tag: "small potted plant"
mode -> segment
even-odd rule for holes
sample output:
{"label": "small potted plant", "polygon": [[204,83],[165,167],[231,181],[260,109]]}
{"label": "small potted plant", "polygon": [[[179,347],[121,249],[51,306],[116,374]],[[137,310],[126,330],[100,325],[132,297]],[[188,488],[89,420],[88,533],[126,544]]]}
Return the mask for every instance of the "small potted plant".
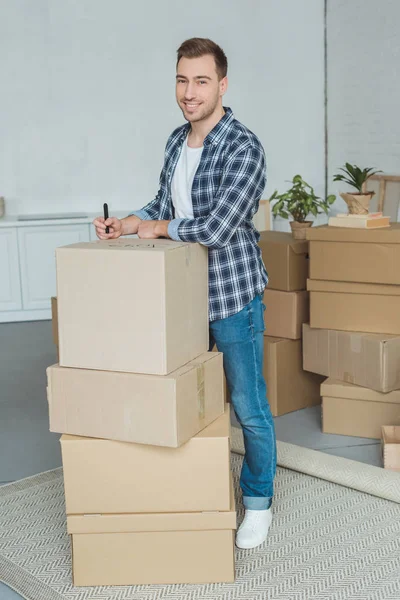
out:
{"label": "small potted plant", "polygon": [[293,219],[290,223],[292,234],[295,239],[306,239],[306,229],[312,225],[312,220],[307,220],[308,215],[313,215],[314,217],[323,212],[328,214],[329,208],[337,198],[333,195],[330,195],[324,200],[316,196],[313,189],[308,183],[304,181],[300,175],[295,175],[290,183],[294,185],[286,192],[279,195],[276,189],[270,198],[270,202],[275,202],[272,208],[272,215],[288,219],[291,215]]}
{"label": "small potted plant", "polygon": [[345,167],[338,169],[344,173],[344,174],[339,173],[334,176],[334,181],[344,181],[357,190],[357,192],[349,193],[340,193],[340,195],[345,201],[348,207],[349,214],[368,214],[371,199],[375,192],[373,191],[365,191],[364,189],[368,178],[377,173],[382,172],[371,168],[364,168],[362,171],[358,166],[345,163]]}

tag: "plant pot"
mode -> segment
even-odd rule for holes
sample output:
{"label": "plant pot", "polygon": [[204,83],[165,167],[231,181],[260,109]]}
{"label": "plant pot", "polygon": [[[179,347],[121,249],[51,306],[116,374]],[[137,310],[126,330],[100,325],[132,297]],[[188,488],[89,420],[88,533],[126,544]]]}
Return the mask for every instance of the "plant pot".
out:
{"label": "plant pot", "polygon": [[375,192],[374,191],[366,193],[340,193],[340,195],[345,201],[348,207],[349,214],[369,214],[369,207],[371,199]]}
{"label": "plant pot", "polygon": [[292,235],[294,239],[306,239],[306,230],[311,226],[313,222],[311,221],[297,222],[299,221],[290,221],[290,226],[292,231]]}

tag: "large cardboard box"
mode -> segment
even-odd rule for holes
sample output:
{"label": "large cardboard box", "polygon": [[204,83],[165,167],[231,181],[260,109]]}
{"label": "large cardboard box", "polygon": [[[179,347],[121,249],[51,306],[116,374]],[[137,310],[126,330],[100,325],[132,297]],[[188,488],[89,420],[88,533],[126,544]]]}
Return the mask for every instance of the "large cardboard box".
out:
{"label": "large cardboard box", "polygon": [[309,296],[307,291],[289,292],[285,292],[266,288],[263,299],[266,306],[266,311],[264,312],[265,330],[265,335],[293,339],[300,339],[302,334],[302,323],[309,321]]}
{"label": "large cardboard box", "polygon": [[264,336],[264,375],[267,385],[267,395],[273,416],[278,416],[310,406],[320,404],[320,385],[325,377],[304,371],[302,365],[302,349],[301,340],[290,340]]}
{"label": "large cardboard box", "polygon": [[130,238],[107,241],[82,242],[56,249],[60,366],[165,375],[173,371],[208,350],[208,255],[205,246],[167,240],[143,240]]}
{"label": "large cardboard box", "polygon": [[330,227],[328,226],[312,227],[307,230],[307,238],[310,242],[310,278],[320,280],[368,283],[391,284],[400,285],[400,223],[394,223],[390,227],[372,230]]}
{"label": "large cardboard box", "polygon": [[171,448],[67,435],[61,436],[61,444],[67,514],[185,512],[230,510],[230,420],[229,405],[226,405],[224,414],[179,448]]}
{"label": "large cardboard box", "polygon": [[222,353],[207,352],[168,375],[162,376],[68,368],[54,365],[47,369],[48,384],[47,393],[49,404],[50,431],[75,435],[171,447],[179,447],[224,413],[224,391]]}
{"label": "large cardboard box", "polygon": [[321,385],[322,407],[322,428],[324,433],[331,433],[377,439],[381,438],[381,425],[391,425],[400,424],[400,391],[393,391],[386,394],[355,385],[328,379]]}
{"label": "large cardboard box", "polygon": [[236,526],[236,515],[234,497],[232,489],[230,509],[226,511],[182,513],[91,515],[71,515],[67,517],[67,528],[72,537],[72,559],[73,581],[75,586],[119,585],[149,584],[234,582],[235,576],[234,533]]}
{"label": "large cardboard box", "polygon": [[309,273],[308,242],[305,240],[295,240],[290,233],[275,231],[264,231],[260,233],[259,247],[261,248],[263,261],[268,272],[269,279],[268,288],[285,291],[297,291],[306,289],[306,281]]}
{"label": "large cardboard box", "polygon": [[310,326],[316,328],[355,331],[370,333],[400,334],[400,285],[388,285],[357,283],[336,282],[315,280],[309,279],[307,285],[310,294]]}
{"label": "large cardboard box", "polygon": [[303,368],[308,371],[320,374],[335,379],[383,392],[400,389],[400,336],[396,336],[381,334],[369,334],[357,332],[310,328],[309,324],[303,324]]}

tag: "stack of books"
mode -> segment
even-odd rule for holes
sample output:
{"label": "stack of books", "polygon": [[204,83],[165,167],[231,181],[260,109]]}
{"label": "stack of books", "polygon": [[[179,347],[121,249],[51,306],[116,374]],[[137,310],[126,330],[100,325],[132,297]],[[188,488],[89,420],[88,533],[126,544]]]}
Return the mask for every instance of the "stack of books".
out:
{"label": "stack of books", "polygon": [[388,227],[390,224],[390,217],[384,216],[382,212],[377,212],[373,213],[369,213],[364,215],[358,214],[351,214],[343,213],[330,217],[328,223],[329,226],[355,228],[377,228]]}

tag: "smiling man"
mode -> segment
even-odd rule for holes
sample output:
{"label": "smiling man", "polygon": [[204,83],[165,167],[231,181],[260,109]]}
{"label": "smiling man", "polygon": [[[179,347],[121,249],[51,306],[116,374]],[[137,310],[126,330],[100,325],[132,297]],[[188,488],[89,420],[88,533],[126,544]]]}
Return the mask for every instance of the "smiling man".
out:
{"label": "smiling man", "polygon": [[263,338],[264,324],[262,295],[268,279],[258,245],[259,235],[252,222],[266,181],[266,169],[264,151],[258,138],[235,118],[230,108],[223,106],[222,99],[227,89],[227,59],[222,49],[209,39],[194,38],[186,41],[178,48],[176,83],[176,99],[187,123],[177,128],[168,139],[158,193],[155,199],[140,210],[123,219],[98,217],[94,222],[98,237],[104,240],[137,233],[139,237],[151,239],[162,237],[203,244],[209,249],[209,311],[210,349],[216,343],[218,350],[223,352],[224,369],[235,414],[243,429],[245,452],[240,482],[245,510],[245,517],[237,533],[236,543],[239,548],[254,548],[266,539],[272,519],[273,484],[276,470],[276,448],[274,424],[266,394],[266,385],[263,375]]}

